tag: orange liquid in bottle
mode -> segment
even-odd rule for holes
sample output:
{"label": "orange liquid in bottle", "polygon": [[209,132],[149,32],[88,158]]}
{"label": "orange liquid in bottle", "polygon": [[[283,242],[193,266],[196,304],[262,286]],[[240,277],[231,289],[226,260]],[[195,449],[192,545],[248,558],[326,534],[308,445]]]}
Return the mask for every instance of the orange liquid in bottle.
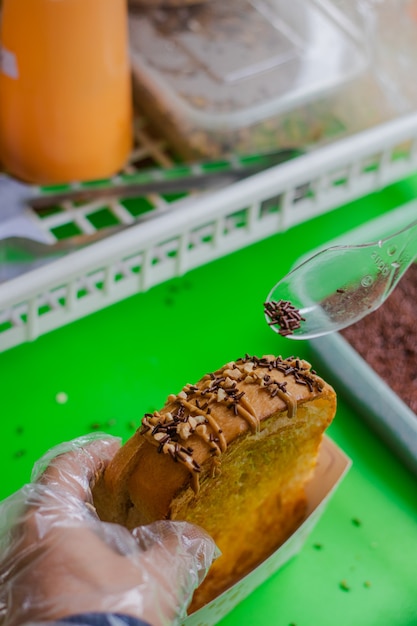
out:
{"label": "orange liquid in bottle", "polygon": [[132,137],[132,115],[130,73],[128,47],[126,0],[3,0],[0,35],[2,47],[0,79],[0,161],[8,172],[27,181],[42,184],[101,178],[114,174],[124,163],[131,149]]}

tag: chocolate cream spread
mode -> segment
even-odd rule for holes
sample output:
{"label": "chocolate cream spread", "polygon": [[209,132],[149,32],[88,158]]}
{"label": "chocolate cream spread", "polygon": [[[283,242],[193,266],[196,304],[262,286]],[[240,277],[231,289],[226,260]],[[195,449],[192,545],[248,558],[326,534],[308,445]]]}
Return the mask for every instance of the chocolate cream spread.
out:
{"label": "chocolate cream spread", "polygon": [[413,264],[407,271],[393,292],[381,307],[366,317],[341,332],[342,336],[346,339],[374,370],[409,407],[417,415],[417,264]]}

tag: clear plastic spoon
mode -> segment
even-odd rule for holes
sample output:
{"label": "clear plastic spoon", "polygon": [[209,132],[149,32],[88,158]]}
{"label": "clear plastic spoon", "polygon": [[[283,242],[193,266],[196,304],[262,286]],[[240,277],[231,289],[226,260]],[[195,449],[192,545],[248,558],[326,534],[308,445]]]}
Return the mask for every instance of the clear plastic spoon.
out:
{"label": "clear plastic spoon", "polygon": [[417,219],[397,233],[376,242],[354,245],[345,245],[333,246],[319,252],[294,269],[277,283],[270,292],[265,303],[265,315],[267,322],[274,331],[291,339],[309,339],[338,331],[353,324],[372,312],[382,305],[417,256]]}

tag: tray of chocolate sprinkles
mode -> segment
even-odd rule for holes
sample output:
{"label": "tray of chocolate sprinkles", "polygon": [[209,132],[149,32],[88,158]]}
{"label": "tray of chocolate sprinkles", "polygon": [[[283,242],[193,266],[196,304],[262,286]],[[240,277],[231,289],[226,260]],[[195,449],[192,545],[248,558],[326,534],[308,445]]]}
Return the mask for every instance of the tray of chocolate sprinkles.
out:
{"label": "tray of chocolate sprinkles", "polygon": [[[355,324],[337,333],[311,340],[316,362],[320,364],[329,381],[347,400],[411,470],[417,474],[417,257],[387,300],[378,309]],[[355,243],[364,242],[371,232],[374,240],[385,235],[388,224],[385,217],[385,222],[375,220],[356,230],[346,234],[343,239]],[[417,205],[413,202],[391,213],[391,227],[394,232],[399,222],[417,214]]]}

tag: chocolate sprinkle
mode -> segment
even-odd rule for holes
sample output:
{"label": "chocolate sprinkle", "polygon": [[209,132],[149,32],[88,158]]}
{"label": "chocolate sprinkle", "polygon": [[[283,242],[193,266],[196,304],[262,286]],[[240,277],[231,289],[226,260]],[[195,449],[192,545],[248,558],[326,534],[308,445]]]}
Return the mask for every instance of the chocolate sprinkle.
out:
{"label": "chocolate sprinkle", "polygon": [[340,332],[360,355],[406,404],[417,416],[417,315],[416,311],[417,295],[417,265],[413,263],[407,271],[393,292],[381,307],[355,324]]}
{"label": "chocolate sprinkle", "polygon": [[293,334],[295,330],[300,329],[302,321],[305,321],[305,318],[301,316],[300,311],[290,302],[285,300],[273,301],[264,302],[264,313],[269,319],[268,325],[272,326],[276,326],[280,327],[277,331],[279,335],[286,336]]}
{"label": "chocolate sprinkle", "polygon": [[274,379],[273,374],[275,370],[285,377],[291,377],[296,384],[306,386],[312,391],[322,392],[324,382],[317,376],[313,376],[309,363],[293,357],[285,359],[281,357],[264,356],[260,358],[246,354],[245,357],[227,364],[216,372],[208,374],[202,378],[198,385],[186,385],[179,394],[169,396],[163,410],[145,414],[138,432],[155,445],[159,454],[168,454],[174,462],[179,462],[187,467],[193,477],[192,484],[194,491],[198,492],[199,484],[196,474],[201,473],[201,467],[193,457],[193,448],[181,444],[194,434],[204,440],[209,447],[213,461],[212,476],[220,469],[219,455],[227,449],[226,439],[212,412],[211,405],[221,405],[234,416],[239,416],[247,421],[250,428],[255,432],[260,429],[260,420],[247,398],[245,392],[241,390],[237,383],[258,385],[261,392],[267,393],[273,398],[278,395],[287,405],[287,414],[290,419],[295,415],[297,404],[296,399],[287,391],[287,382]]}

